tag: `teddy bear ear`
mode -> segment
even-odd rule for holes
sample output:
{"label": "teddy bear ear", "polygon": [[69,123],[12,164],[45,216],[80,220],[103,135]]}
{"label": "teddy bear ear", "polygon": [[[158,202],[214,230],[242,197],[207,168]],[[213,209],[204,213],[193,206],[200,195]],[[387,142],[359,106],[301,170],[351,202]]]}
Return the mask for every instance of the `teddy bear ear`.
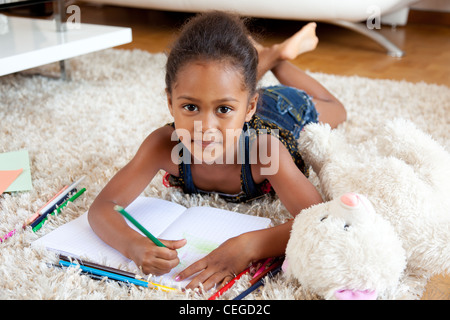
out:
{"label": "teddy bear ear", "polygon": [[357,195],[353,193],[346,193],[340,197],[341,202],[345,205],[351,207],[357,207],[359,203],[359,199]]}

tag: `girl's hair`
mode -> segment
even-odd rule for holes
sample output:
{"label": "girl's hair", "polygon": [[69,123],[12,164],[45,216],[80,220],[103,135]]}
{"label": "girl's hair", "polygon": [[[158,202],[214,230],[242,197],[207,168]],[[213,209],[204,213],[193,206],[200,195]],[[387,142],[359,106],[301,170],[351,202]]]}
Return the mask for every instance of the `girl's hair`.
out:
{"label": "girl's hair", "polygon": [[249,38],[249,34],[244,22],[240,17],[233,14],[223,12],[213,11],[197,15],[188,21],[182,29],[180,35],[173,45],[168,57],[166,67],[166,86],[170,95],[172,92],[172,85],[176,80],[177,74],[182,67],[191,62],[198,61],[217,61],[229,63],[231,67],[235,68],[242,73],[245,87],[251,94],[256,93],[257,76],[258,54],[254,46]]}

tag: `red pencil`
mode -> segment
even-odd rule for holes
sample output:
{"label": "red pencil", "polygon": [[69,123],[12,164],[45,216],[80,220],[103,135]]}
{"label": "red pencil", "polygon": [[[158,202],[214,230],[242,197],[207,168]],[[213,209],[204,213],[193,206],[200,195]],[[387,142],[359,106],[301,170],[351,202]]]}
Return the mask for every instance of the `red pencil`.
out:
{"label": "red pencil", "polygon": [[214,300],[220,296],[224,293],[230,288],[232,287],[234,283],[238,280],[244,275],[250,271],[250,267],[249,267],[239,274],[233,279],[229,282],[223,287],[209,298],[208,300]]}

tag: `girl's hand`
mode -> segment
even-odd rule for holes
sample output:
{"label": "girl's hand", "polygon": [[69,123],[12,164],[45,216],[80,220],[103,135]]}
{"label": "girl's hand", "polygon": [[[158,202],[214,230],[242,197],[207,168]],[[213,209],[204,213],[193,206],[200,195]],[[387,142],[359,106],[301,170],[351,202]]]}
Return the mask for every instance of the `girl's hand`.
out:
{"label": "girl's hand", "polygon": [[194,263],[178,274],[175,280],[180,281],[189,277],[198,272],[199,272],[186,287],[186,289],[193,289],[199,287],[201,282],[206,291],[213,287],[218,283],[223,284],[231,280],[251,263],[249,251],[249,246],[244,237],[240,236],[228,240],[218,247],[205,257]]}
{"label": "girl's hand", "polygon": [[132,244],[131,245],[131,251],[130,255],[132,260],[136,263],[137,266],[142,268],[142,271],[146,274],[152,274],[157,276],[165,274],[169,272],[180,263],[176,249],[183,247],[186,243],[185,239],[176,241],[162,240],[160,241],[167,247],[159,247],[146,237],[139,237],[142,238]]}

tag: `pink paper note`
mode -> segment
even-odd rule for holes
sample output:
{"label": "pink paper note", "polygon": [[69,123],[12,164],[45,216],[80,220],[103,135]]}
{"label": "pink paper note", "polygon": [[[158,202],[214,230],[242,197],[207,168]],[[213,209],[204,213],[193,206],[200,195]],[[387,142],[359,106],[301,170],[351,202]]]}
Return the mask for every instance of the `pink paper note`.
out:
{"label": "pink paper note", "polygon": [[14,181],[23,171],[23,169],[19,169],[17,170],[0,170],[0,196]]}

